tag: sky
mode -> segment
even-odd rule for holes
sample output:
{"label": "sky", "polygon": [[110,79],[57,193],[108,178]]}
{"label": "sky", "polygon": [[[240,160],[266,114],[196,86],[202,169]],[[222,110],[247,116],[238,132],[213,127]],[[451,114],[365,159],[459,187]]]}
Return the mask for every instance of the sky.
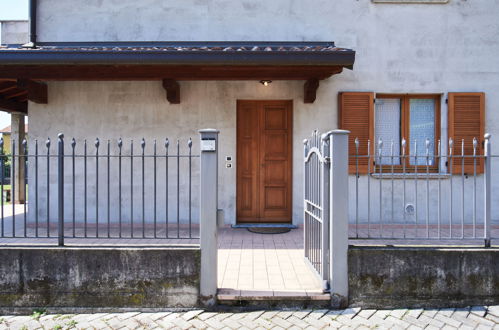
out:
{"label": "sky", "polygon": [[[17,20],[28,19],[28,0],[0,0],[0,20]],[[7,112],[0,111],[0,129],[10,124],[10,116]]]}
{"label": "sky", "polygon": [[28,0],[0,0],[0,20],[11,20],[28,19]]}

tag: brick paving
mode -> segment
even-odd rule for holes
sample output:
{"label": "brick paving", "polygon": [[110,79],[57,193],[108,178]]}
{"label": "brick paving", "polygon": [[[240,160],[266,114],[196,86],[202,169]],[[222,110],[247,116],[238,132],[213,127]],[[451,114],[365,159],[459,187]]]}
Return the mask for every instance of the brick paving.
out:
{"label": "brick paving", "polygon": [[43,314],[35,313],[30,316],[0,316],[0,329],[337,329],[471,329],[499,329],[499,306],[476,306],[467,308],[419,309],[406,309],[380,310],[353,308],[341,310],[290,310],[254,311],[234,310],[222,312],[211,312],[200,310],[193,310],[181,312],[166,312],[144,313],[130,312],[116,313],[74,314]]}

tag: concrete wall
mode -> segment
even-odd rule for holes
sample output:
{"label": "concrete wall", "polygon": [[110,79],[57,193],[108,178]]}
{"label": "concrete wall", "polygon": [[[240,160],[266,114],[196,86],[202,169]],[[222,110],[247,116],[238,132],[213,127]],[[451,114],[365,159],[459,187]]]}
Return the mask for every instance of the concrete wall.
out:
{"label": "concrete wall", "polygon": [[[316,6],[310,6],[308,2],[303,0],[289,2],[284,0],[270,2],[262,0],[251,1],[201,0],[173,1],[144,0],[138,5],[134,0],[117,1],[87,0],[76,5],[73,1],[55,0],[41,0],[39,6],[39,41],[107,41],[112,40],[129,41],[200,40],[332,40],[333,34],[331,28],[333,24],[334,8],[328,1],[321,0]],[[318,20],[316,16],[320,14],[323,18]]]}
{"label": "concrete wall", "polygon": [[[442,225],[448,226],[451,216],[450,208],[452,204],[452,223],[456,225],[461,223],[461,219],[466,224],[476,223],[482,226],[484,217],[484,175],[470,176],[453,175],[452,179],[449,175],[441,175],[440,180],[434,176],[426,180],[424,175],[415,180],[413,176],[408,175],[405,181],[400,177],[393,180],[393,191],[392,187],[392,180],[387,178],[381,179],[376,176],[371,176],[369,184],[365,174],[357,180],[354,176],[350,176],[349,185],[349,216],[350,222],[357,221],[364,224],[369,221],[375,223],[380,222],[380,207],[383,223],[416,223],[425,224],[428,211],[429,223],[436,224],[438,220],[440,206],[440,220]],[[494,183],[493,200],[499,199],[498,178],[494,176]],[[497,205],[492,205],[494,222],[499,222],[499,209]],[[406,212],[405,207],[410,204],[415,207],[413,213]],[[493,159],[494,168],[499,168],[499,159]],[[358,187],[358,205],[356,204],[357,198],[356,188]],[[404,183],[405,185],[405,204],[404,201]],[[479,235],[482,235],[482,231],[478,230]],[[370,189],[369,198],[367,193]],[[382,192],[380,197],[380,186]],[[368,212],[370,216],[368,221]]]}
{"label": "concrete wall", "polygon": [[7,248],[0,249],[0,311],[8,308],[73,307],[101,307],[116,308],[121,307],[138,308],[194,307],[198,304],[200,266],[200,249],[127,248],[94,248],[90,249],[66,248],[62,249],[52,248]]}
{"label": "concrete wall", "polygon": [[[235,119],[237,99],[290,99],[294,100],[293,174],[293,221],[300,224],[302,211],[302,139],[307,137],[313,129],[328,130],[337,127],[337,96],[339,91],[374,91],[380,93],[442,93],[441,137],[444,142],[447,137],[447,92],[486,92],[486,131],[492,133],[494,142],[499,134],[499,97],[499,43],[497,39],[499,32],[499,1],[453,0],[446,4],[378,4],[368,1],[340,0],[336,1],[320,0],[311,5],[305,1],[273,1],[230,2],[222,0],[170,2],[149,0],[138,4],[134,1],[86,1],[75,6],[73,1],[41,0],[39,15],[39,40],[45,41],[198,40],[333,40],[340,46],[357,50],[355,67],[321,83],[315,104],[303,104],[303,82],[275,82],[265,88],[256,82],[182,82],[182,104],[168,105],[159,82],[61,82],[49,84],[49,105],[30,104],[30,136],[45,140],[47,133],[55,137],[58,131],[64,131],[66,135],[111,137],[156,138],[161,139],[165,136],[183,138],[196,137],[196,129],[210,126],[221,129],[221,156],[236,156]],[[219,173],[221,182],[220,207],[225,209],[226,222],[235,222],[235,167],[226,170],[222,161]],[[499,177],[494,180],[494,195],[499,197]],[[494,203],[493,217],[499,218],[499,203]],[[494,171],[499,170],[499,164],[494,164]],[[420,195],[421,202],[426,196]]]}
{"label": "concrete wall", "polygon": [[28,21],[12,21],[4,20],[6,21],[1,21],[0,28],[1,31],[0,44],[26,44],[29,40],[29,26]]}
{"label": "concrete wall", "polygon": [[454,249],[394,248],[353,248],[349,249],[349,302],[351,306],[357,306],[365,308],[432,307],[461,307],[473,305],[494,305],[499,303],[499,249]]}

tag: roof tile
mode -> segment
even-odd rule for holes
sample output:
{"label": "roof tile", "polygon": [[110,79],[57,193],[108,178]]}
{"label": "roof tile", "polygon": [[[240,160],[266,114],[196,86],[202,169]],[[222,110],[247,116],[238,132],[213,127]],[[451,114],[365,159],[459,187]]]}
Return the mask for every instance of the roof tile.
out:
{"label": "roof tile", "polygon": [[264,51],[267,52],[299,52],[306,51],[311,52],[322,51],[331,52],[347,50],[347,49],[330,46],[324,46],[320,45],[314,46],[268,46],[266,45],[262,47],[257,45],[250,47],[242,46],[238,47],[232,46],[223,47],[217,46],[203,46],[199,47],[189,46],[157,46],[143,47],[121,46],[115,46],[111,47],[105,46],[68,46],[64,45],[58,46],[40,46],[35,49],[31,48],[24,48],[20,46],[14,46],[4,46],[0,47],[0,51],[32,51],[36,50],[41,52],[46,51],[77,51],[100,52],[137,52],[135,51],[145,52],[149,51],[153,52],[186,51],[194,52],[199,51],[231,51],[254,52]]}

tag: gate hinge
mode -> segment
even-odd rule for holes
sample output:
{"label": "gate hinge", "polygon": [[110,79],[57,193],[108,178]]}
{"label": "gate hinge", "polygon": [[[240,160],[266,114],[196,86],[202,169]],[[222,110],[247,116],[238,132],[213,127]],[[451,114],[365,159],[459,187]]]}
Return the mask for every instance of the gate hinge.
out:
{"label": "gate hinge", "polygon": [[327,280],[323,280],[323,282],[322,289],[323,293],[331,293],[331,291],[330,282]]}
{"label": "gate hinge", "polygon": [[327,156],[328,157],[324,157],[325,164],[326,163],[330,163],[331,161],[331,157]]}

